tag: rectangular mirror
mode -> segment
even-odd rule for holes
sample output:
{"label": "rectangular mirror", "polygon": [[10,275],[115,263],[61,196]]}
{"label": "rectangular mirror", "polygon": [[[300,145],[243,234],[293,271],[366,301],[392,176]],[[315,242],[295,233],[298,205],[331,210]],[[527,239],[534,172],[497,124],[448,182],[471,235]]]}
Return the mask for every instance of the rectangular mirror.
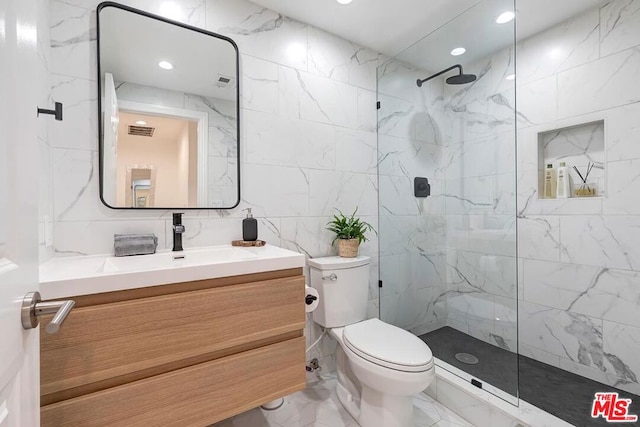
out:
{"label": "rectangular mirror", "polygon": [[100,150],[100,191],[102,203],[111,208],[124,209],[230,209],[238,205],[240,198],[239,147],[239,92],[238,49],[233,40],[217,34],[179,23],[113,2],[103,2],[97,7]]}

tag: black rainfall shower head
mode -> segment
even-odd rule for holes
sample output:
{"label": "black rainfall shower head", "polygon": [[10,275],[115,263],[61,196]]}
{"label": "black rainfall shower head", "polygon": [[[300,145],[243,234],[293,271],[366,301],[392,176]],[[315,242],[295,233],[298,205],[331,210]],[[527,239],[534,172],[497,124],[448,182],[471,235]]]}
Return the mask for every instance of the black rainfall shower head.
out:
{"label": "black rainfall shower head", "polygon": [[471,83],[477,79],[477,76],[473,74],[464,74],[462,66],[459,64],[450,67],[435,74],[424,79],[417,79],[417,86],[421,87],[423,83],[434,78],[439,76],[447,72],[457,68],[460,74],[445,79],[447,84],[455,85]]}
{"label": "black rainfall shower head", "polygon": [[460,74],[448,78],[446,79],[446,83],[452,85],[457,85],[470,83],[476,80],[477,76],[473,74]]}

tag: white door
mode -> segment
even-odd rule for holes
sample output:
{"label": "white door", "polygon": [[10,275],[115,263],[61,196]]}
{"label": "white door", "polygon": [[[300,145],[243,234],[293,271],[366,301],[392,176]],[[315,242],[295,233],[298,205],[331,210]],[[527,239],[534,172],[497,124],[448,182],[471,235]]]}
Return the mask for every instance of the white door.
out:
{"label": "white door", "polygon": [[35,72],[37,61],[36,2],[31,0],[0,0],[0,427],[34,427],[39,425],[39,329],[23,330],[20,313],[23,296],[29,292],[38,290],[38,162],[36,120],[50,120],[47,116],[36,119],[36,89]]}

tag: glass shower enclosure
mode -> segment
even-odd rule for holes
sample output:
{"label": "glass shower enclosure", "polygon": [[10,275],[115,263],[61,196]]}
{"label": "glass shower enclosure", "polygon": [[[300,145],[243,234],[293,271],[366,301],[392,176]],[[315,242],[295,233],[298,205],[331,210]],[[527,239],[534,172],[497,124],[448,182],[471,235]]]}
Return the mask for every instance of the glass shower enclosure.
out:
{"label": "glass shower enclosure", "polygon": [[518,400],[518,305],[516,227],[516,172],[515,49],[515,21],[498,24],[495,19],[504,12],[515,10],[514,0],[484,0],[386,62],[378,68],[379,231],[380,319],[416,334],[430,346],[438,365],[466,379],[481,382],[483,388],[512,403]]}

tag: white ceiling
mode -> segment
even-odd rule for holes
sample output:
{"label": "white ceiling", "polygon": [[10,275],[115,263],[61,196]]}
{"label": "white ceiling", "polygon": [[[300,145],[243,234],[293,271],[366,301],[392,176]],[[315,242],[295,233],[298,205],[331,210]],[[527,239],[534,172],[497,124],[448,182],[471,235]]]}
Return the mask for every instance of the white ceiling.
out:
{"label": "white ceiling", "polygon": [[[481,0],[353,0],[350,4],[342,5],[333,0],[251,0],[259,5],[273,9],[284,15],[310,24],[374,50],[394,56],[476,4]],[[563,21],[568,18],[603,2],[603,0],[518,0],[516,8],[518,12],[517,25],[519,39],[523,39]],[[514,5],[512,1],[506,0],[502,3]]]}

